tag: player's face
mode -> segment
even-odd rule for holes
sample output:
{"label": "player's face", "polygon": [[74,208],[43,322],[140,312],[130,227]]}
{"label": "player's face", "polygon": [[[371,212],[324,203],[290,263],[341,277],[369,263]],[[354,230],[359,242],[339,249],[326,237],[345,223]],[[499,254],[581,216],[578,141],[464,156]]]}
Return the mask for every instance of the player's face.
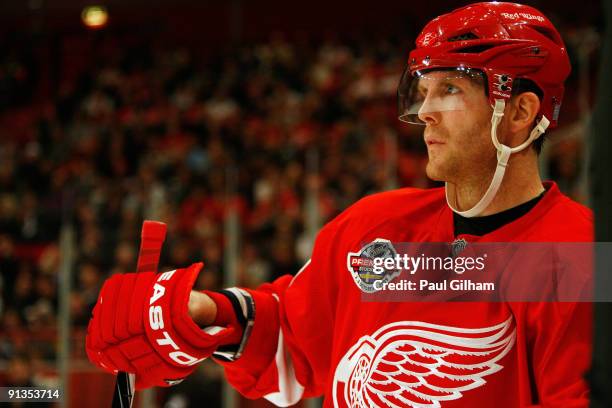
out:
{"label": "player's face", "polygon": [[490,122],[492,111],[484,91],[483,84],[466,77],[457,77],[449,78],[446,72],[433,72],[429,74],[432,80],[422,81],[419,85],[419,91],[428,103],[426,98],[454,98],[454,106],[460,106],[460,109],[434,110],[419,113],[419,117],[426,125],[424,133],[424,137],[428,152],[429,159],[426,170],[429,177],[434,180],[445,181],[457,183],[464,181],[483,178],[490,170],[495,168],[496,158],[495,150],[490,137]]}

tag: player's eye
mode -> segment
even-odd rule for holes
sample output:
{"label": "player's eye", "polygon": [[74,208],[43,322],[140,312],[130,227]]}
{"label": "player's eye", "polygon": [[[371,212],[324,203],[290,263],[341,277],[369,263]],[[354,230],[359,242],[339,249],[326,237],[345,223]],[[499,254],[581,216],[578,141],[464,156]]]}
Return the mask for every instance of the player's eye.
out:
{"label": "player's eye", "polygon": [[445,87],[444,92],[445,90],[445,94],[450,95],[456,94],[460,92],[460,89],[457,87],[451,84],[446,84]]}

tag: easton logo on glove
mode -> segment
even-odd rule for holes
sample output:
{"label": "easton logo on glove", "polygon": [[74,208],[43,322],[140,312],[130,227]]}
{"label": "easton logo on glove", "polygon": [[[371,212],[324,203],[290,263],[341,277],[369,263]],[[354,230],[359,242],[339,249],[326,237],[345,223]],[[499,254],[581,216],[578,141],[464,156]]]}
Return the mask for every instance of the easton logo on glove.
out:
{"label": "easton logo on glove", "polygon": [[[198,358],[181,350],[176,342],[165,328],[164,321],[164,310],[168,310],[169,305],[164,302],[164,296],[166,293],[166,286],[164,286],[174,275],[176,270],[160,274],[153,286],[153,293],[150,298],[149,302],[150,306],[148,312],[149,328],[152,330],[148,333],[151,338],[151,333],[156,342],[160,347],[158,350],[162,352],[168,349],[167,358],[180,365],[189,366],[193,365],[205,359],[207,357]],[[160,337],[155,338],[157,332]]]}
{"label": "easton logo on glove", "polygon": [[200,328],[192,319],[188,311],[188,304],[191,291],[203,264],[198,262],[189,267],[158,274],[147,272],[132,274],[116,274],[106,281],[101,291],[88,327],[86,342],[87,355],[93,363],[111,373],[123,372],[136,374],[136,389],[172,385],[189,375],[195,368],[197,363],[212,355],[220,346],[239,342],[240,335],[238,326]]}

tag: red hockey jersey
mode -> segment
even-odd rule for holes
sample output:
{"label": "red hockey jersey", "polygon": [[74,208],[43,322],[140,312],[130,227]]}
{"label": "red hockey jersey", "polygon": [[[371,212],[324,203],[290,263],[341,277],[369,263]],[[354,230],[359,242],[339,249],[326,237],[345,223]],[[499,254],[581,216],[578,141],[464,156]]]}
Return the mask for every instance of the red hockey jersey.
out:
{"label": "red hockey jersey", "polygon": [[458,237],[470,242],[584,242],[593,240],[592,216],[589,210],[565,197],[554,183],[546,183],[546,194],[527,214],[485,236],[453,235],[453,213],[446,204],[443,188],[422,190],[409,188],[373,195],[362,199],[324,227],[317,237],[311,259],[295,277],[286,276],[249,292],[255,301],[255,322],[243,355],[234,362],[224,363],[227,379],[238,391],[250,398],[264,397],[279,406],[292,405],[302,398],[325,395],[324,406],[353,407],[580,407],[588,407],[588,389],[583,377],[590,363],[591,343],[591,307],[590,303],[362,302],[362,291],[352,275],[347,259],[368,243],[381,239],[397,242],[452,242]]}

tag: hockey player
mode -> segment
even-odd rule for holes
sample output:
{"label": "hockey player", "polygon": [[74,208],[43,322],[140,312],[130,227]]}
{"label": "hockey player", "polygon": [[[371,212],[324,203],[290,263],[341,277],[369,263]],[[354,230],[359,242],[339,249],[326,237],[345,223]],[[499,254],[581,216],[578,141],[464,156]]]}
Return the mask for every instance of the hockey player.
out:
{"label": "hockey player", "polygon": [[220,292],[197,292],[190,290],[203,264],[161,274],[145,273],[112,276],[104,285],[88,329],[87,350],[90,360],[109,372],[125,371],[137,374],[137,388],[170,385],[190,374],[198,362],[211,356],[224,366],[227,379],[240,393],[251,398],[264,397],[281,407],[291,405],[303,398],[325,395],[325,406],[354,407],[588,407],[588,390],[583,376],[590,360],[591,310],[588,303],[468,302],[362,302],[362,297],[382,275],[361,275],[350,259],[365,259],[374,249],[391,251],[394,242],[451,242],[461,239],[467,243],[502,242],[587,242],[592,240],[591,212],[563,195],[554,183],[541,181],[536,160],[544,131],[556,126],[563,93],[563,84],[571,68],[561,36],[546,17],[536,9],[514,3],[475,3],[432,20],[419,35],[399,88],[400,120],[422,124],[429,157],[427,172],[432,179],[445,181],[445,188],[422,190],[406,188],[363,198],[324,227],[318,235],[310,261],[294,276],[284,276],[255,290],[233,288]]}

